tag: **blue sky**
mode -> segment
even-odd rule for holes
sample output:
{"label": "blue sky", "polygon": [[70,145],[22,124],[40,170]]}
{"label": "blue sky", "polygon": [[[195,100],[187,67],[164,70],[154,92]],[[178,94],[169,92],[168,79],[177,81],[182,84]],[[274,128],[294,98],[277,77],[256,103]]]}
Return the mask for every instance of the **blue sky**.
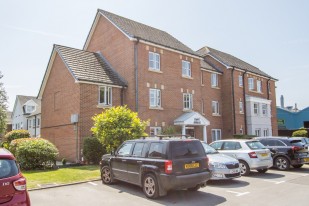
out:
{"label": "blue sky", "polygon": [[206,45],[233,55],[259,68],[270,75],[278,79],[277,86],[277,106],[280,102],[280,94],[285,96],[285,106],[297,104],[301,109],[309,106],[309,96],[307,90],[309,86],[309,21],[309,1],[301,0],[296,1],[280,0],[267,1],[263,0],[250,1],[244,0],[217,0],[213,1],[205,0],[158,0],[154,1],[142,0],[22,0],[0,0],[0,70],[4,76],[2,80],[9,97],[9,110],[13,109],[16,94],[22,95],[37,96],[52,49],[53,43],[82,49],[98,8],[108,11],[168,32],[195,51]]}

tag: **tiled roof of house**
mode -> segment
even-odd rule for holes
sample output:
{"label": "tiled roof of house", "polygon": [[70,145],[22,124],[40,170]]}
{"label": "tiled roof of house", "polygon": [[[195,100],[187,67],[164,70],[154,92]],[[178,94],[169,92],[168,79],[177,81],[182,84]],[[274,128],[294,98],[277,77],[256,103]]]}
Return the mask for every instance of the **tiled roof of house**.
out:
{"label": "tiled roof of house", "polygon": [[215,68],[213,67],[208,63],[204,60],[200,60],[201,64],[201,68],[213,71],[222,73],[222,72],[219,68]]}
{"label": "tiled roof of house", "polygon": [[246,70],[253,73],[264,76],[270,78],[274,79],[274,78],[262,71],[256,67],[238,58],[231,55],[217,50],[209,47],[204,47],[199,50],[196,52],[202,56],[207,56],[205,55],[209,54],[214,57],[227,66],[231,67],[235,67],[241,69]]}
{"label": "tiled roof of house", "polygon": [[127,35],[132,38],[139,38],[149,42],[163,46],[183,52],[197,56],[199,56],[197,53],[172,36],[166,32],[152,27],[132,20],[125,18],[109,12],[102,10],[97,10],[104,16],[117,26],[117,27]]}
{"label": "tiled roof of house", "polygon": [[100,83],[121,86],[126,86],[127,84],[125,80],[115,71],[103,56],[99,53],[90,52],[73,48],[58,45],[54,45],[59,54],[76,80],[89,82],[96,83]]}
{"label": "tiled roof of house", "polygon": [[31,100],[35,101],[36,104],[38,102],[36,100],[38,99],[34,96],[30,96],[18,95],[15,97],[17,97],[21,105],[24,105],[27,101]]}

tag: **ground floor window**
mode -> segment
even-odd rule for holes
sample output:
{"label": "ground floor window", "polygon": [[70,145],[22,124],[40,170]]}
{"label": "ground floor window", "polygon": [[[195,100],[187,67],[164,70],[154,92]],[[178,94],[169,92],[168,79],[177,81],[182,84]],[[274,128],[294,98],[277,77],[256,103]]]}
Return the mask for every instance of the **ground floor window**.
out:
{"label": "ground floor window", "polygon": [[260,137],[261,133],[261,129],[257,128],[256,130],[255,128],[255,135],[258,137]]}
{"label": "ground floor window", "polygon": [[221,129],[212,129],[211,131],[212,141],[220,140],[221,138]]}
{"label": "ground floor window", "polygon": [[105,105],[109,106],[112,105],[112,88],[107,86],[100,86],[99,89],[100,90],[99,95],[99,104]]}
{"label": "ground floor window", "polygon": [[269,130],[268,129],[264,129],[263,132],[263,136],[269,136]]}
{"label": "ground floor window", "polygon": [[162,128],[160,127],[150,127],[150,136],[153,136],[160,135],[162,131]]}

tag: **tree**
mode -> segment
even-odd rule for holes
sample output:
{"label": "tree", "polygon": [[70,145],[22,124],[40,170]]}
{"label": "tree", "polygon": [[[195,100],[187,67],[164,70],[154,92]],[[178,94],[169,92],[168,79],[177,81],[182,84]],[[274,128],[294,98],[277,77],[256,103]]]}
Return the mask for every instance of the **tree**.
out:
{"label": "tree", "polygon": [[133,112],[125,106],[119,106],[117,107],[113,107],[104,111],[100,114],[93,117],[94,122],[94,126],[91,130],[94,134],[106,147],[107,153],[117,148],[126,140],[139,138],[142,136],[146,136],[145,129],[148,121],[141,121],[138,116],[137,113]]}
{"label": "tree", "polygon": [[[2,82],[0,80],[0,136],[4,134],[6,130],[7,120],[7,95],[4,87]],[[3,76],[0,70],[0,79],[1,80]]]}
{"label": "tree", "polygon": [[308,137],[308,133],[306,129],[302,128],[298,130],[293,132],[292,135],[292,137]]}

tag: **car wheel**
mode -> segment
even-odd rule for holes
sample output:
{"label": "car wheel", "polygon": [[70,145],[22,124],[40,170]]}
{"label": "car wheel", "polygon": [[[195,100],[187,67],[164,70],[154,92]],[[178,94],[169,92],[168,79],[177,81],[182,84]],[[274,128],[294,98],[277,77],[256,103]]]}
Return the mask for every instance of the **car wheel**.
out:
{"label": "car wheel", "polygon": [[153,174],[149,173],[150,174],[146,174],[143,180],[143,191],[147,198],[154,199],[158,197],[159,195],[159,189],[156,177]]}
{"label": "car wheel", "polygon": [[248,165],[245,161],[240,160],[239,162],[240,170],[241,175],[244,176],[249,175],[250,171],[250,167]]}
{"label": "car wheel", "polygon": [[277,168],[278,169],[283,171],[286,170],[290,169],[290,163],[288,159],[284,157],[277,157],[275,160],[275,165]]}
{"label": "car wheel", "polygon": [[295,165],[291,165],[295,168],[300,168],[304,165],[302,164],[299,164]]}
{"label": "car wheel", "polygon": [[260,173],[265,173],[269,170],[267,169],[258,169],[256,170]]}
{"label": "car wheel", "polygon": [[109,166],[103,166],[103,168],[101,170],[101,175],[102,183],[105,184],[110,184],[112,183],[111,170]]}
{"label": "car wheel", "polygon": [[200,185],[197,185],[197,186],[190,188],[186,189],[189,191],[196,191],[200,189]]}

